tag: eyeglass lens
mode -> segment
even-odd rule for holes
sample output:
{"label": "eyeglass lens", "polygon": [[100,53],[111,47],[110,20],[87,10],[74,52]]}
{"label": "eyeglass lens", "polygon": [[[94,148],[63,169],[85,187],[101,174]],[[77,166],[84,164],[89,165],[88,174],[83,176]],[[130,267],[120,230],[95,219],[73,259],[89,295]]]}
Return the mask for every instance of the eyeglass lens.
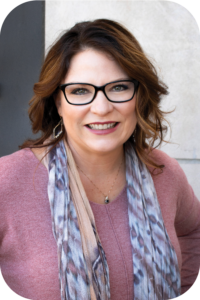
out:
{"label": "eyeglass lens", "polygon": [[[71,84],[65,87],[65,94],[68,101],[73,104],[82,104],[90,102],[93,98],[95,93],[95,89],[93,86],[86,84],[82,84],[76,83],[78,84]],[[135,88],[133,82],[122,81],[120,82],[111,83],[107,85],[106,84],[105,90],[106,96],[107,96],[109,100],[119,102],[130,100],[133,97]]]}

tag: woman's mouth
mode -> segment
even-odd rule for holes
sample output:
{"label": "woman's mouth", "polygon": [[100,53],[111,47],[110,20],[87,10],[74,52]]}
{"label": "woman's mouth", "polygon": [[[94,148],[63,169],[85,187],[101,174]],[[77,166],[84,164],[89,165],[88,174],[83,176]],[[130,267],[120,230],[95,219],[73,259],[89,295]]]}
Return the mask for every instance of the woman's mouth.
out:
{"label": "woman's mouth", "polygon": [[112,122],[114,123],[100,124],[88,124],[87,126],[92,129],[95,130],[104,130],[108,129],[113,128],[119,123],[115,122]]}
{"label": "woman's mouth", "polygon": [[92,133],[96,135],[105,135],[110,134],[116,131],[119,126],[120,123],[118,122],[107,122],[103,123],[91,123],[86,125],[86,128]]}

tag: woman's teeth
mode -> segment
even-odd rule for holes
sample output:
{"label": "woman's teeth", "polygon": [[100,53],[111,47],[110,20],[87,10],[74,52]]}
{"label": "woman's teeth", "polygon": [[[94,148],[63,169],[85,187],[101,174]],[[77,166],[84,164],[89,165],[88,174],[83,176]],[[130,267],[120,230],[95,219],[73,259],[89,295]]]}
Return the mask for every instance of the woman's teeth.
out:
{"label": "woman's teeth", "polygon": [[116,125],[116,121],[115,123],[101,124],[88,124],[88,126],[92,129],[99,130],[103,130],[107,129],[112,128]]}

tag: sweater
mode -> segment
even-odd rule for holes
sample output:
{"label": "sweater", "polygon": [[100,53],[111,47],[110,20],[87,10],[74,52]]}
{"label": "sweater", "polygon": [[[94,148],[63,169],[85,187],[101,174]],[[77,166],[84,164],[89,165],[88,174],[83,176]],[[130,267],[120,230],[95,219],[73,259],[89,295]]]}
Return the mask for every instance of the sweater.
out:
{"label": "sweater", "polygon": [[[57,248],[52,229],[50,207],[47,193],[48,175],[47,169],[41,164],[30,149],[23,149],[0,159],[0,264],[3,277],[10,288],[22,297],[34,300],[61,300],[59,286]],[[157,162],[166,166],[160,175],[152,175],[165,226],[173,246],[176,252],[181,276],[182,293],[188,290],[194,282],[198,274],[200,263],[200,203],[195,196],[192,189],[188,183],[185,175],[178,163],[163,152],[155,149],[152,154]],[[125,187],[112,203],[102,205],[90,202],[94,215],[97,228],[106,256],[109,268],[111,292],[111,300],[132,299],[134,294],[133,281],[133,268],[128,219],[128,207]]]}

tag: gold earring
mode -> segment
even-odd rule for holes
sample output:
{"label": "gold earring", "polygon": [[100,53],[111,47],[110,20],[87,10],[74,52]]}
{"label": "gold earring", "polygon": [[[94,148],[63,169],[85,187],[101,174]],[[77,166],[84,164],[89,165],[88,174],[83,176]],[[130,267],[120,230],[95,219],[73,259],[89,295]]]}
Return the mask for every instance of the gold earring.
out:
{"label": "gold earring", "polygon": [[[55,139],[59,137],[63,132],[63,120],[62,117],[58,124],[54,127],[53,132],[53,138]],[[60,130],[56,135],[56,131],[57,127],[59,127],[60,125]]]}

